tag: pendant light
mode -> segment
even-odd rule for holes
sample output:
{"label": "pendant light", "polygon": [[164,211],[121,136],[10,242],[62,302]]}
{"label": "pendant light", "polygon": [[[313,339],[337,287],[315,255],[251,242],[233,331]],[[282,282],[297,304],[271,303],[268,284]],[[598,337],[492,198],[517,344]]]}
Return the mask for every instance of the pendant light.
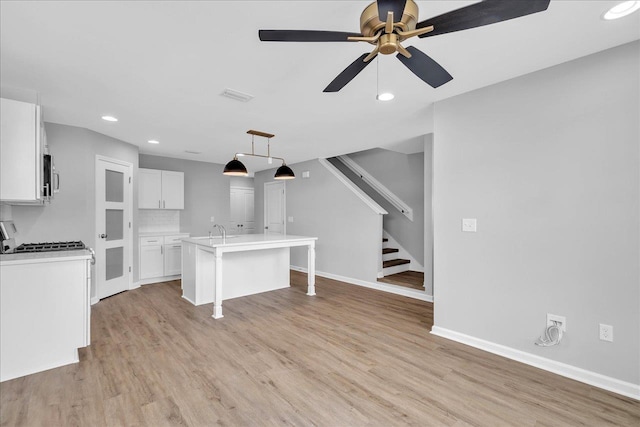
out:
{"label": "pendant light", "polygon": [[245,166],[238,160],[237,156],[234,156],[233,160],[232,160],[226,164],[223,173],[224,175],[235,176],[247,176],[248,172]]}
{"label": "pendant light", "polygon": [[294,173],[291,168],[290,168],[283,162],[282,166],[278,168],[274,177],[274,179],[279,180],[285,180],[294,179],[295,177]]}
{"label": "pendant light", "polygon": [[[248,174],[247,170],[243,163],[238,160],[238,156],[247,156],[267,158],[269,164],[271,164],[273,159],[277,159],[282,161],[282,165],[277,170],[273,179],[280,180],[294,179],[295,175],[291,168],[287,166],[285,161],[283,158],[272,156],[270,154],[270,139],[276,135],[254,130],[250,130],[246,132],[252,135],[252,148],[251,153],[236,153],[231,161],[226,164],[223,173],[224,175],[233,176],[247,176]],[[259,136],[267,138],[267,156],[263,155],[255,154],[254,145],[254,136]]]}

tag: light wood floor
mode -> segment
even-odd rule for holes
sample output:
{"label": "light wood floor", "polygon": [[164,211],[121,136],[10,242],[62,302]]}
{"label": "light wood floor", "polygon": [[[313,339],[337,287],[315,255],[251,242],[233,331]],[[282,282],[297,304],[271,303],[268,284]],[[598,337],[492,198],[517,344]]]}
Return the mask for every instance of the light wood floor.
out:
{"label": "light wood floor", "polygon": [[424,272],[410,271],[403,272],[394,274],[377,279],[380,282],[406,287],[417,290],[424,291]]}
{"label": "light wood floor", "polygon": [[636,426],[640,425],[640,402],[617,395],[428,334],[432,323],[432,304],[319,278],[316,297],[306,297],[306,275],[292,272],[292,288],[226,301],[223,320],[211,319],[212,305],[195,307],[180,298],[179,282],[149,285],[103,300],[92,308],[92,345],[82,351],[80,363],[9,381],[0,384],[0,420],[1,426],[204,425],[249,426],[347,426],[446,425],[519,426]]}

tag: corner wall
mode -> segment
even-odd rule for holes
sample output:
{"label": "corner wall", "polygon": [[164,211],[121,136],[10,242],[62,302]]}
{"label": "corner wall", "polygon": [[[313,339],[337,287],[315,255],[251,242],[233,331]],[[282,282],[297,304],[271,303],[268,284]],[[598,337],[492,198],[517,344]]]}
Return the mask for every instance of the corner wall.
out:
{"label": "corner wall", "polygon": [[[435,106],[434,177],[435,265],[435,330],[456,334],[563,364],[626,383],[640,398],[640,162],[639,155],[640,43],[635,42],[439,102]],[[547,312],[567,317],[567,331],[561,345],[546,348],[533,345],[543,331]],[[599,341],[599,322],[614,326],[614,342]],[[478,218],[477,233],[461,233],[461,218]]]}
{"label": "corner wall", "polygon": [[[286,182],[286,217],[293,217],[293,222],[287,222],[287,234],[319,237],[316,246],[316,271],[368,282],[377,282],[378,258],[382,235],[382,222],[381,215],[375,213],[317,161],[317,160],[290,165],[297,178]],[[264,183],[273,181],[274,169],[255,173],[256,230],[264,231]],[[307,267],[307,248],[291,248],[291,266]],[[302,171],[309,171],[310,179],[302,179]]]}

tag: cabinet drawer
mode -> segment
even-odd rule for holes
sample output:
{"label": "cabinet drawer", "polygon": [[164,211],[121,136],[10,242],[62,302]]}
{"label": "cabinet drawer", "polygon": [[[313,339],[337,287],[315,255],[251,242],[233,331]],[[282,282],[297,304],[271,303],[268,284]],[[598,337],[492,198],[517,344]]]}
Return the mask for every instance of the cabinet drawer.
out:
{"label": "cabinet drawer", "polygon": [[173,235],[169,236],[164,236],[164,244],[180,244],[182,243],[182,239],[188,237],[188,235]]}
{"label": "cabinet drawer", "polygon": [[140,240],[140,245],[142,246],[155,245],[162,245],[163,243],[163,236],[156,236],[154,237],[141,237]]}

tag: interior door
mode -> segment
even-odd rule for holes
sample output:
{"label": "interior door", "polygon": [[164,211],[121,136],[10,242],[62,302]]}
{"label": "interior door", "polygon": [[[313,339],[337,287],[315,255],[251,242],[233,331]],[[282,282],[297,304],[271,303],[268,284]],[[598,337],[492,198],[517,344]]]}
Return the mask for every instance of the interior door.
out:
{"label": "interior door", "polygon": [[131,224],[132,210],[131,187],[132,165],[114,160],[96,157],[96,230],[97,234],[96,245],[96,296],[101,299],[129,289],[131,273]]}
{"label": "interior door", "polygon": [[281,181],[275,181],[273,182],[265,183],[264,187],[265,201],[265,207],[264,212],[265,216],[264,221],[266,234],[286,234],[285,213],[285,183]]}
{"label": "interior door", "polygon": [[254,207],[254,188],[238,187],[230,187],[230,223],[229,232],[233,234],[251,234],[255,232]]}

